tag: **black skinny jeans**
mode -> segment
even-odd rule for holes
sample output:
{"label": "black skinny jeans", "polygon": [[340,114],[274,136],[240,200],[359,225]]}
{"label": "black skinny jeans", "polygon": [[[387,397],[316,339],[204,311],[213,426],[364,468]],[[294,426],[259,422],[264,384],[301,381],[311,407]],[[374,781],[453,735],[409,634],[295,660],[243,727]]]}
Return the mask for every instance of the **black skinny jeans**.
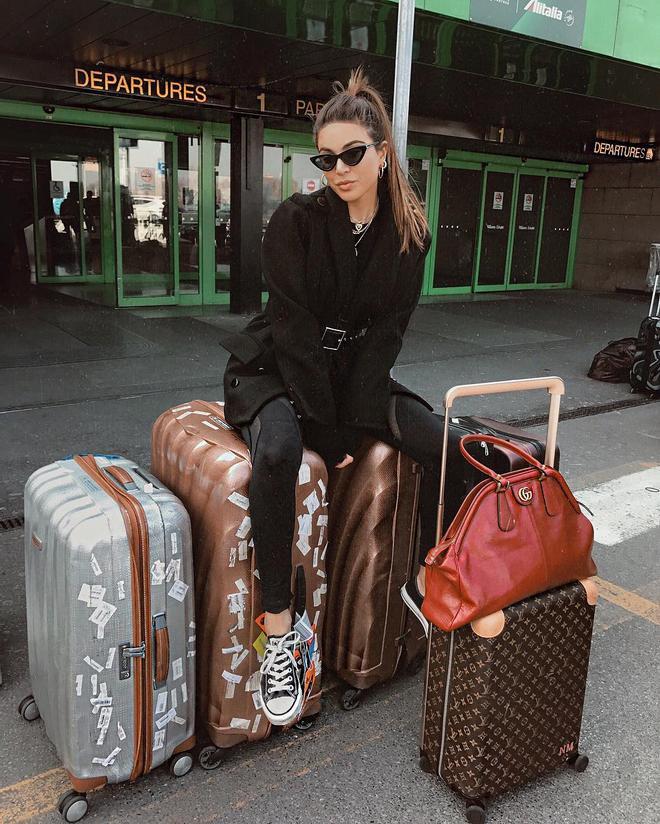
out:
{"label": "black skinny jeans", "polygon": [[[240,429],[251,451],[252,471],[249,492],[252,532],[262,591],[262,605],[265,611],[277,613],[289,608],[292,599],[291,586],[291,549],[296,520],[295,493],[298,472],[302,461],[303,447],[301,428],[293,406],[287,395],[281,395],[266,403],[248,426]],[[434,413],[409,395],[397,394],[395,411],[401,439],[388,432],[363,430],[365,434],[371,434],[408,455],[423,466],[420,500],[420,565],[435,542],[443,426],[443,417]]]}

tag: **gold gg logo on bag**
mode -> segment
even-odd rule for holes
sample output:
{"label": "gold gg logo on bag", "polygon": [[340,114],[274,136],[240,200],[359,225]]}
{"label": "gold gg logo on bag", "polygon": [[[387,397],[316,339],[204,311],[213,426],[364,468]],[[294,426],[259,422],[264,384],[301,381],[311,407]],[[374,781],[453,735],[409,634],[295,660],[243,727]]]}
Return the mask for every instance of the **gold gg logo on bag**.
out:
{"label": "gold gg logo on bag", "polygon": [[516,493],[520,503],[524,504],[528,504],[532,501],[533,497],[533,493],[531,489],[527,486],[523,486],[518,489]]}

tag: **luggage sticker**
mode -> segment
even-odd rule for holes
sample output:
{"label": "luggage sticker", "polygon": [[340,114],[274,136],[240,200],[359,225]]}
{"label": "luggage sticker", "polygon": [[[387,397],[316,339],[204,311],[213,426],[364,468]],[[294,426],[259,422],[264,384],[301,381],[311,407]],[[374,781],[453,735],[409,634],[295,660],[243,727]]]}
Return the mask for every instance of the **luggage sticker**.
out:
{"label": "luggage sticker", "polygon": [[231,495],[229,495],[227,500],[231,502],[239,507],[244,510],[248,510],[249,506],[249,499],[245,496],[234,490]]}
{"label": "luggage sticker", "polygon": [[311,479],[311,472],[310,467],[307,463],[303,462],[300,466],[298,476],[298,484],[303,485],[309,483]]}
{"label": "luggage sticker", "polygon": [[92,569],[94,573],[97,577],[102,574],[102,570],[93,552],[90,555],[90,562]]}
{"label": "luggage sticker", "polygon": [[168,592],[169,596],[180,602],[184,601],[186,594],[189,588],[187,584],[180,580],[176,580]]}
{"label": "luggage sticker", "polygon": [[172,677],[175,681],[182,677],[183,673],[183,669],[182,658],[177,658],[172,661]]}
{"label": "luggage sticker", "polygon": [[187,689],[187,685],[186,682],[181,683],[182,701],[183,703],[187,703],[188,697]]}
{"label": "luggage sticker", "polygon": [[92,758],[92,763],[101,765],[107,767],[113,765],[117,755],[121,752],[121,747],[116,747],[105,759],[97,757]]}
{"label": "luggage sticker", "polygon": [[118,596],[118,600],[124,600],[125,598],[125,581],[121,580],[117,582]]}
{"label": "luggage sticker", "polygon": [[164,745],[166,730],[155,730],[153,750],[155,751],[161,749]]}
{"label": "luggage sticker", "polygon": [[82,694],[82,689],[84,677],[81,673],[76,676],[76,696],[80,697]]}

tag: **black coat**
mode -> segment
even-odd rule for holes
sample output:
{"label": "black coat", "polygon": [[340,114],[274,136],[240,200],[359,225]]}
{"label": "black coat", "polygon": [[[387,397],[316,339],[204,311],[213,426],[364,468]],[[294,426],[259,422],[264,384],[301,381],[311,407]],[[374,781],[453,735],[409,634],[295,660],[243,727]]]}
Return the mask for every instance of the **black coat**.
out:
{"label": "black coat", "polygon": [[[396,392],[413,395],[432,410],[429,403],[390,377],[411,315],[418,302],[423,279],[424,261],[432,236],[427,235],[424,252],[414,245],[405,255],[400,255],[398,237],[384,176],[378,185],[380,230],[373,250],[359,278],[347,204],[328,186],[308,195],[296,193],[280,204],[270,219],[262,243],[262,268],[270,295],[265,310],[254,317],[241,332],[224,337],[220,344],[231,353],[224,376],[225,417],[230,424],[239,427],[248,424],[264,403],[279,394],[287,394],[307,430],[341,438],[342,426],[387,430],[391,395]],[[323,348],[320,338],[326,325],[350,330],[368,326],[368,332],[350,348],[350,366],[342,381],[342,399],[335,398],[330,379],[331,361],[337,354]]]}

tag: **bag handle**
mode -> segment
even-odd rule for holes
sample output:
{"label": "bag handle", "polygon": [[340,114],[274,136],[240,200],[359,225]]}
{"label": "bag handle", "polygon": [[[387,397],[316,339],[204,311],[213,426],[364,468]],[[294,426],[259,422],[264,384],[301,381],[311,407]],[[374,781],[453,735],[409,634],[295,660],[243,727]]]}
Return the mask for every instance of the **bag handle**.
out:
{"label": "bag handle", "polygon": [[[448,390],[444,399],[444,423],[438,505],[436,525],[436,545],[440,543],[442,536],[442,528],[449,433],[450,411],[456,398],[485,394],[491,394],[544,389],[550,394],[550,400],[546,443],[545,464],[551,467],[554,463],[557,431],[559,419],[559,408],[561,397],[564,393],[564,384],[561,378],[554,376],[544,377],[456,386]],[[507,449],[511,446],[507,443]]]}
{"label": "bag handle", "polygon": [[490,435],[473,434],[461,437],[459,443],[460,452],[467,461],[480,471],[500,483],[503,481],[502,476],[492,470],[488,467],[481,463],[471,454],[465,448],[468,444],[477,442],[490,444],[510,451],[516,454],[527,463],[539,470],[544,474],[546,473],[546,467],[524,450],[517,445],[499,437]]}

